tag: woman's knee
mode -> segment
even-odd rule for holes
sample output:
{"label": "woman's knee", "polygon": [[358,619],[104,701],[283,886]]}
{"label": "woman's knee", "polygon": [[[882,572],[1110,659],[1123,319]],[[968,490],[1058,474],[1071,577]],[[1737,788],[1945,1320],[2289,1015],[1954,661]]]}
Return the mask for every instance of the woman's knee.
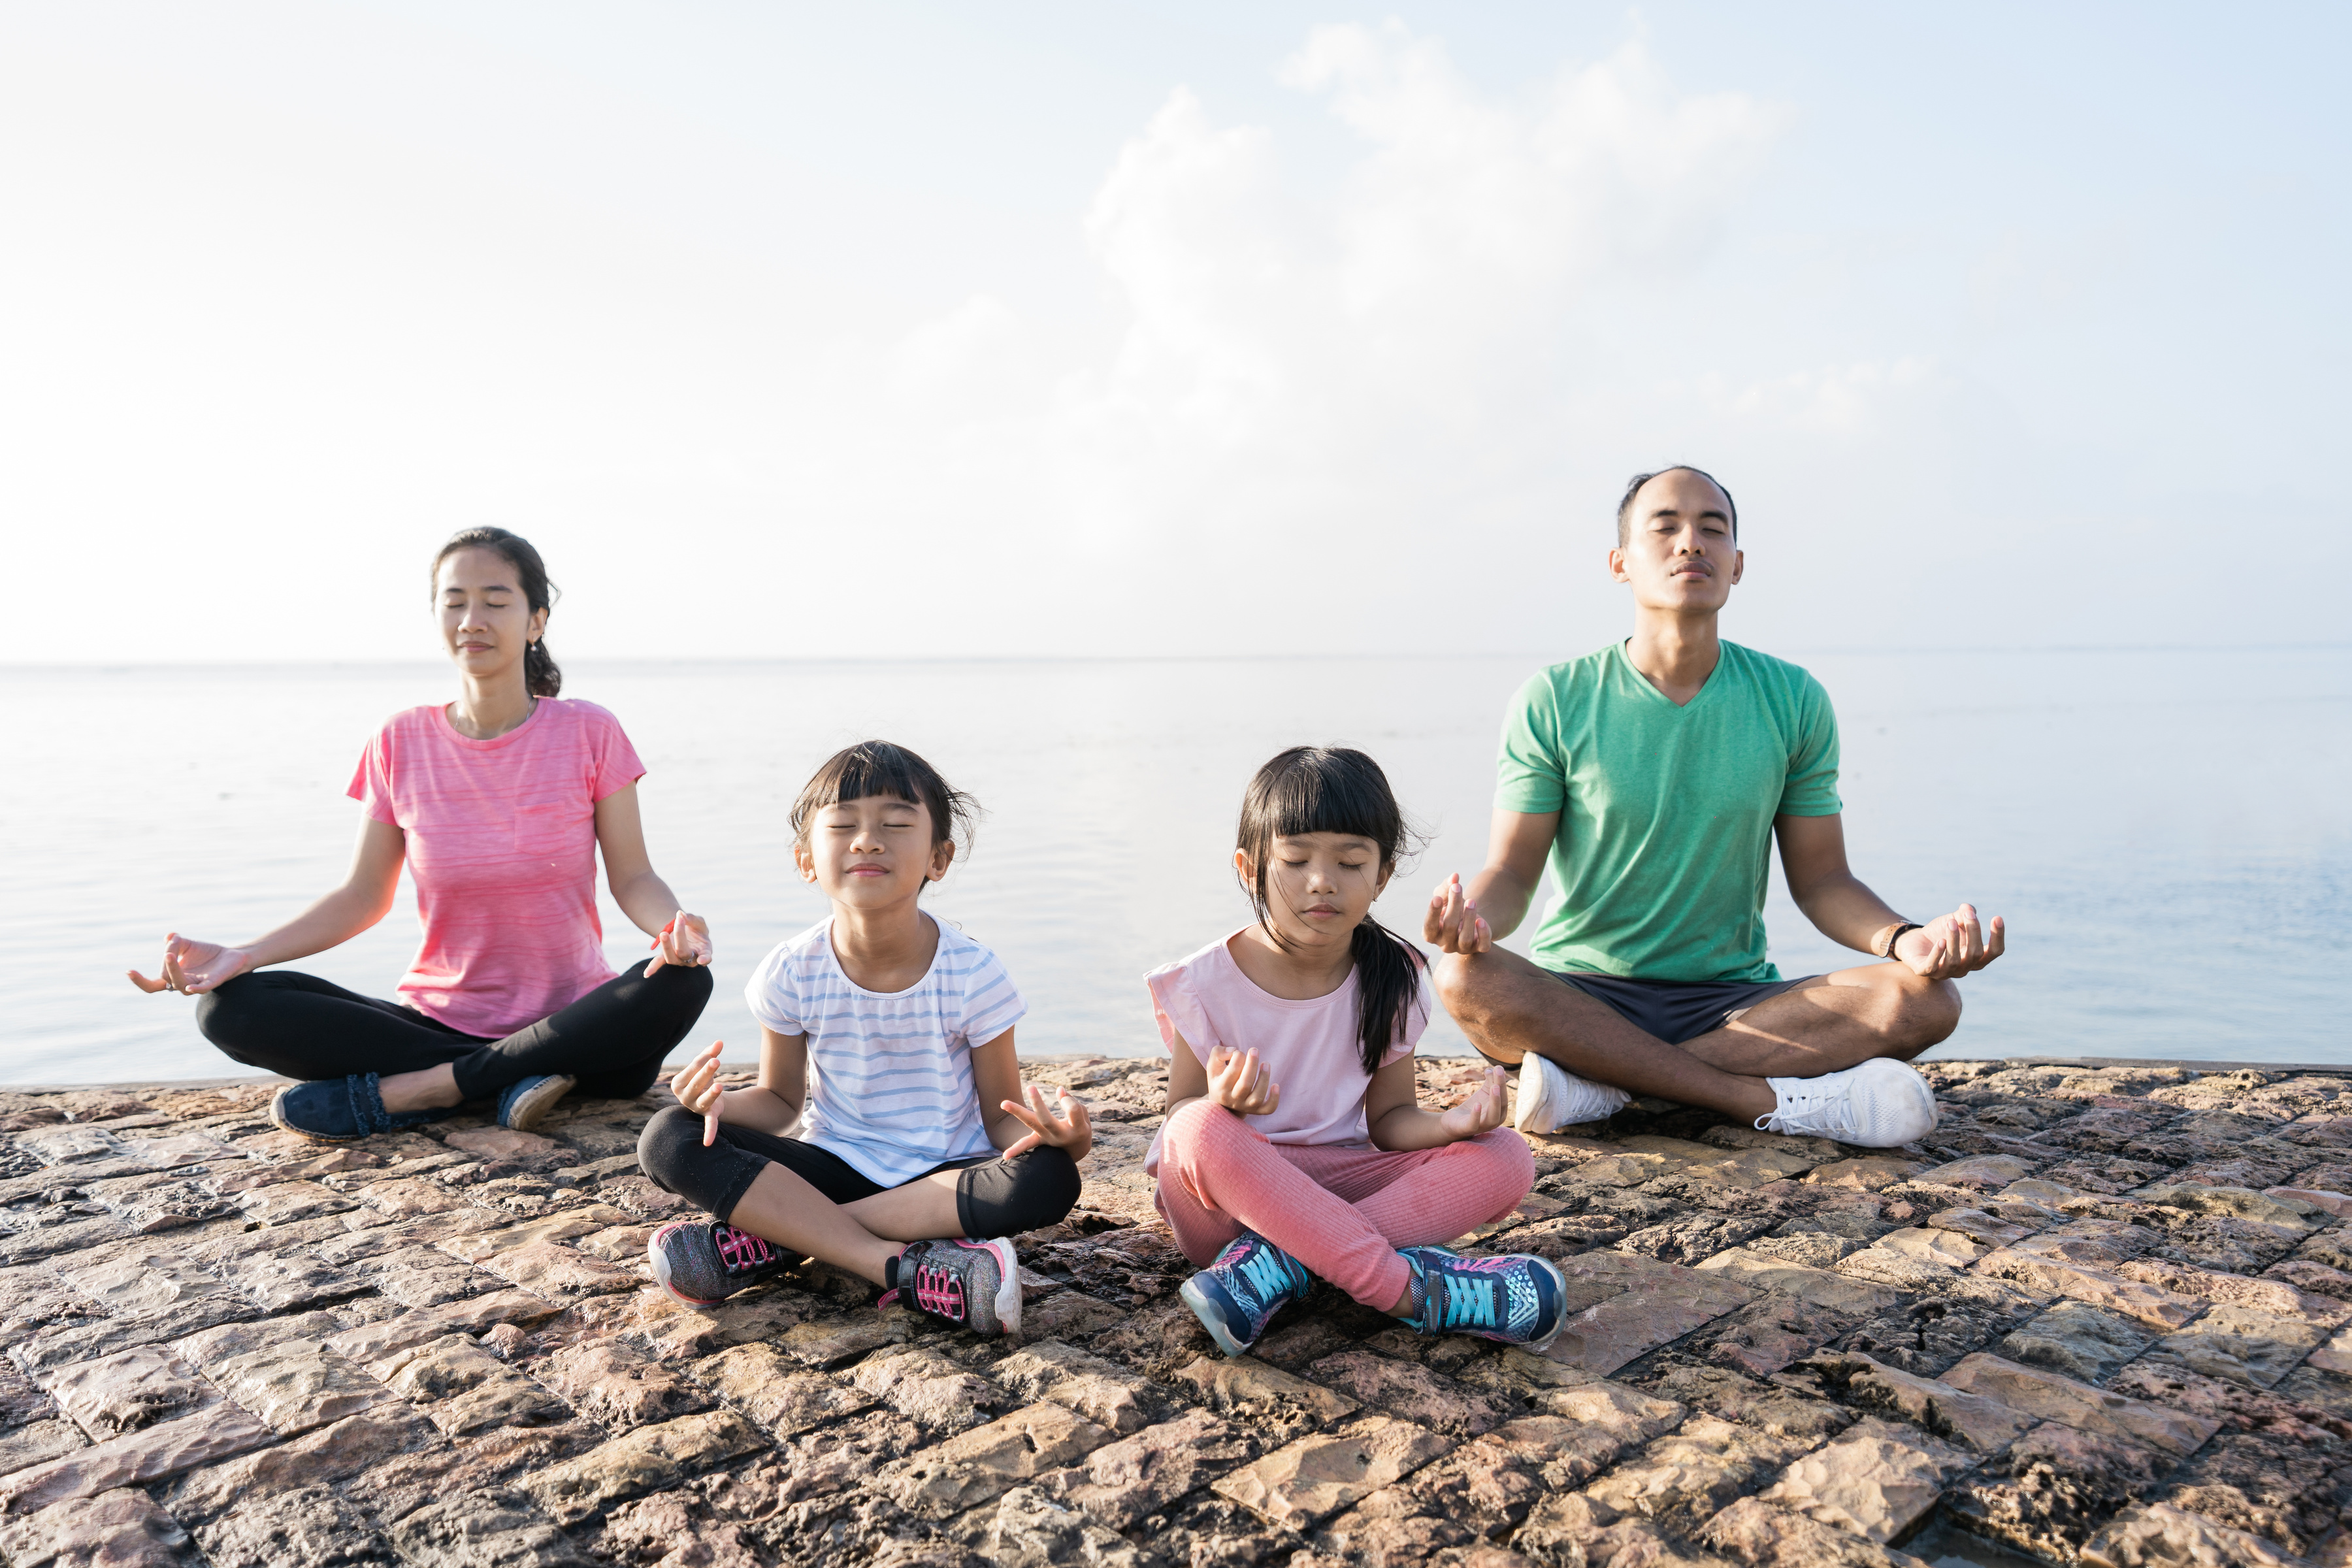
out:
{"label": "woman's knee", "polygon": [[671,1105],[656,1113],[641,1131],[638,1150],[639,1164],[646,1176],[665,1190],[678,1194],[682,1189],[677,1184],[681,1165],[700,1147],[706,1121],[680,1105]]}
{"label": "woman's knee", "polygon": [[254,983],[257,977],[251,973],[239,975],[198,996],[194,1012],[194,1025],[206,1040],[237,1059],[237,1048],[246,1043],[247,1028],[259,987]]}

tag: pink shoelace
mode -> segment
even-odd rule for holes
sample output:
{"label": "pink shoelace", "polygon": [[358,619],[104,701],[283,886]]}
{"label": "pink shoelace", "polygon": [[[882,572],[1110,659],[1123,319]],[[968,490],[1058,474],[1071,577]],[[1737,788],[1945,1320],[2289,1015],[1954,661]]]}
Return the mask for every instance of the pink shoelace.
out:
{"label": "pink shoelace", "polygon": [[916,1304],[919,1310],[958,1322],[965,1321],[965,1303],[961,1279],[949,1269],[924,1263],[916,1268],[914,1290]]}
{"label": "pink shoelace", "polygon": [[722,1263],[731,1274],[769,1263],[776,1256],[770,1245],[761,1237],[721,1223],[714,1226],[713,1237]]}

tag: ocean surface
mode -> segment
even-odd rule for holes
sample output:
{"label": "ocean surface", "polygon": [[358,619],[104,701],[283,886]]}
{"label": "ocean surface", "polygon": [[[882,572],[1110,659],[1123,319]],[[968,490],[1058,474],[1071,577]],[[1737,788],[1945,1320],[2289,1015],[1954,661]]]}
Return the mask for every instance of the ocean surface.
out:
{"label": "ocean surface", "polygon": [[[846,663],[572,663],[565,689],[617,713],[650,770],[639,787],[655,865],[715,931],[719,990],[689,1044],[725,1040],[729,1058],[753,1056],[759,1037],[740,990],[760,955],[825,912],[791,868],[784,810],[814,765],[843,743],[875,735],[915,746],[987,809],[974,856],[953,871],[929,906],[999,952],[1029,1000],[1024,1051],[1146,1054],[1159,1047],[1141,974],[1238,927],[1248,912],[1229,868],[1234,814],[1247,775],[1278,748],[1304,742],[1356,744],[1375,755],[1431,839],[1377,910],[1412,931],[1429,888],[1484,852],[1498,720],[1512,691],[1545,656],[1471,658]],[[1784,651],[1825,681],[1842,718],[1846,833],[1856,873],[1916,920],[1969,900],[2010,921],[2010,954],[1965,985],[1966,1018],[1938,1055],[2090,1055],[2352,1063],[2352,648]],[[0,1082],[55,1084],[241,1074],[194,1032],[188,997],[135,992],[122,971],[154,966],[165,931],[247,942],[332,887],[344,871],[360,814],[343,792],[363,742],[390,712],[454,694],[446,666],[0,668]],[[416,941],[406,887],[379,927],[299,966],[361,991],[389,995]],[[1769,913],[1776,963],[1794,975],[1851,961],[1790,905],[1776,875]],[[642,958],[646,942],[606,900],[607,952],[615,966]],[[1467,1049],[1441,1018],[1423,1050]]]}

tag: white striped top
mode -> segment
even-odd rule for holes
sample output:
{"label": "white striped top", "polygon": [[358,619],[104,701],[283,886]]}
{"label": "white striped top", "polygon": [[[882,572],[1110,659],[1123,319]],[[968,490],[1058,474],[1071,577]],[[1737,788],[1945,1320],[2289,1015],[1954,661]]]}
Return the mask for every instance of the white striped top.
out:
{"label": "white striped top", "polygon": [[930,968],[914,987],[890,994],[867,991],[847,978],[830,943],[830,919],[780,944],[761,962],[746,987],[746,1004],[762,1025],[782,1035],[807,1035],[808,1089],[802,1139],[835,1154],[879,1184],[897,1187],[952,1160],[995,1152],[980,1113],[970,1053],[1012,1028],[1027,1011],[1005,968],[991,951],[946,922],[929,915],[940,937]]}

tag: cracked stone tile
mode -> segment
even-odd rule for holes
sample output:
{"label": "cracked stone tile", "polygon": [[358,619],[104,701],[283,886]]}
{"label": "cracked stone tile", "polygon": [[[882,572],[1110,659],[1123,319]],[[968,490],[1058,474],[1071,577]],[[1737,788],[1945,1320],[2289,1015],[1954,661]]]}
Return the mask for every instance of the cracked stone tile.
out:
{"label": "cracked stone tile", "polygon": [[2158,1286],[2182,1296],[2301,1320],[2321,1328],[2334,1328],[2352,1318],[2352,1307],[2325,1295],[2308,1295],[2284,1280],[2221,1274],[2161,1258],[2128,1261],[2115,1268],[2117,1275]]}
{"label": "cracked stone tile", "polygon": [[1072,1466],[1113,1440],[1116,1435],[1056,1404],[1039,1402],[878,1468],[874,1484],[898,1506],[919,1516],[941,1519],[992,1500],[1013,1486]]}
{"label": "cracked stone tile", "polygon": [[1843,1272],[1793,1265],[1780,1258],[1737,1247],[1712,1257],[1698,1266],[1700,1272],[1722,1277],[1755,1289],[1793,1297],[1812,1305],[1858,1315],[1883,1310],[1902,1300],[1895,1291],[1862,1281]]}
{"label": "cracked stone tile", "polygon": [[512,1285],[554,1300],[573,1300],[583,1297],[634,1291],[646,1282],[637,1274],[583,1254],[575,1248],[545,1239],[500,1251],[482,1260],[479,1267]]}
{"label": "cracked stone tile", "polygon": [[394,1392],[417,1404],[442,1432],[456,1437],[496,1427],[544,1426],[566,1421],[572,1414],[564,1403],[530,1378],[511,1369],[464,1334],[451,1334],[386,1358],[370,1367]]}
{"label": "cracked stone tile", "polygon": [[1920,1377],[1885,1365],[1857,1352],[1832,1352],[1814,1357],[1804,1365],[1852,1408],[1904,1422],[1917,1427],[1952,1447],[1982,1455],[2000,1453],[2036,1420],[2000,1401],[1936,1380]]}
{"label": "cracked stone tile", "polygon": [[2000,1337],[2019,1321],[2032,1317],[2049,1298],[2032,1296],[1997,1283],[1959,1275],[1948,1282],[1937,1295],[1914,1298],[1873,1318],[1837,1342],[1837,1349],[1866,1354],[1887,1365],[1919,1376],[1940,1376],[1965,1355]]}
{"label": "cracked stone tile", "polygon": [[324,1487],[312,1487],[242,1500],[224,1515],[195,1528],[195,1537],[212,1568],[276,1568],[294,1563],[310,1568],[392,1568],[398,1563],[388,1542],[362,1514]]}
{"label": "cracked stone tile", "polygon": [[1278,1443],[1320,1428],[1355,1414],[1361,1406],[1347,1395],[1246,1358],[1232,1360],[1212,1355],[1200,1357],[1176,1372],[1172,1380],[1213,1411],[1238,1425],[1266,1431]]}
{"label": "cracked stone tile", "polygon": [[626,1432],[571,1460],[529,1476],[522,1485],[553,1520],[567,1525],[583,1521],[614,1502],[674,1485],[696,1472],[768,1447],[768,1439],[735,1411],[720,1410],[684,1416]]}
{"label": "cracked stone tile", "polygon": [[352,1328],[326,1341],[326,1348],[362,1364],[372,1364],[452,1334],[478,1334],[500,1323],[528,1330],[558,1316],[560,1307],[520,1290],[503,1290],[405,1312]]}
{"label": "cracked stone tile", "polygon": [[195,1414],[220,1403],[220,1393],[198,1371],[165,1347],[148,1345],[56,1370],[43,1380],[56,1404],[96,1442]]}
{"label": "cracked stone tile", "polygon": [[2122,1370],[2108,1385],[2109,1391],[2220,1422],[2224,1432],[2250,1432],[2278,1443],[2323,1447],[2352,1439],[2352,1419],[2344,1412],[2309,1404],[2289,1395],[2287,1381],[2269,1392],[2206,1377],[2174,1366],[2144,1361]]}
{"label": "cracked stone tile", "polygon": [[1299,1438],[1214,1481],[1211,1490],[1287,1531],[1302,1531],[1443,1456],[1454,1447],[1450,1441],[1416,1425],[1381,1415],[1359,1418],[1331,1431]]}
{"label": "cracked stone tile", "polygon": [[1822,1346],[1851,1331],[1858,1322],[1854,1316],[1788,1297],[1768,1295],[1701,1329],[1686,1342],[1686,1352],[1757,1377],[1768,1377]]}
{"label": "cracked stone tile", "polygon": [[854,1386],[885,1403],[929,1430],[957,1431],[986,1423],[992,1415],[1017,1402],[1012,1394],[990,1379],[972,1373],[936,1350],[919,1346],[880,1352],[859,1363],[848,1375]]}
{"label": "cracked stone tile", "polygon": [[1824,1525],[1796,1512],[1748,1497],[1730,1505],[1707,1521],[1697,1534],[1698,1542],[1739,1563],[1774,1568],[1926,1568],[1920,1560],[1841,1528]]}
{"label": "cracked stone tile", "polygon": [[733,1347],[691,1364],[695,1375],[760,1426],[786,1438],[840,1416],[866,1409],[877,1404],[875,1398],[830,1374],[814,1371],[767,1344],[753,1342]]}
{"label": "cracked stone tile", "polygon": [[516,1488],[523,1476],[567,1461],[598,1446],[608,1435],[584,1419],[552,1426],[494,1428],[462,1439],[439,1441],[399,1455],[352,1478],[341,1489],[382,1523],[394,1522],[417,1510],[445,1499]]}
{"label": "cracked stone tile", "polygon": [[1082,1510],[1089,1518],[1114,1531],[1128,1531],[1259,1454],[1260,1447],[1250,1433],[1204,1412],[1189,1410],[1176,1418],[1096,1448],[1077,1465],[1040,1477],[1038,1484],[1048,1494]]}
{"label": "cracked stone tile", "polygon": [[2141,1354],[2157,1338],[2144,1323],[2070,1299],[2059,1302],[2014,1330],[1991,1349],[2008,1361],[2046,1368],[2085,1384],[2105,1384],[2120,1368]]}
{"label": "cracked stone tile", "polygon": [[2160,1501],[2268,1540],[2296,1555],[2306,1555],[2336,1523],[2339,1510],[2352,1497],[2352,1468],[2339,1454],[2284,1445],[2250,1435],[2231,1434],[2217,1437],[2179,1468],[2161,1495]]}
{"label": "cracked stone tile", "polygon": [[679,1373],[635,1346],[616,1340],[582,1341],[537,1362],[529,1370],[540,1381],[564,1396],[581,1413],[611,1428],[635,1427],[709,1408],[710,1401]]}
{"label": "cracked stone tile", "polygon": [[390,1403],[306,1434],[291,1441],[188,1472],[165,1489],[163,1500],[178,1518],[194,1523],[210,1520],[237,1504],[238,1500],[346,1480],[401,1454],[442,1441],[434,1428],[410,1406]]}
{"label": "cracked stone tile", "polygon": [[2295,1568],[2299,1561],[2262,1538],[2158,1501],[2123,1511],[2082,1550],[2081,1560],[2094,1568],[2176,1568],[2181,1564],[2213,1565],[2217,1568]]}
{"label": "cracked stone tile", "polygon": [[1412,1420],[1444,1435],[1456,1438],[1489,1431],[1514,1413],[1509,1403],[1465,1386],[1422,1365],[1381,1355],[1365,1349],[1352,1349],[1324,1358],[1302,1369],[1305,1377],[1343,1393],[1363,1405]]}
{"label": "cracked stone tile", "polygon": [[2124,1279],[2104,1270],[2001,1248],[1986,1255],[1976,1266],[1977,1272],[1988,1278],[2016,1281],[2026,1286],[2115,1311],[2168,1331],[2182,1327],[2199,1315],[2206,1303],[2140,1281]]}
{"label": "cracked stone tile", "polygon": [[89,1439],[73,1422],[55,1416],[17,1425],[0,1437],[0,1476],[67,1455],[89,1445]]}
{"label": "cracked stone tile", "polygon": [[1071,1342],[1082,1342],[1128,1319],[1129,1312],[1076,1290],[1060,1290],[1040,1300],[1024,1303],[1023,1315],[1024,1331],[1027,1334]]}
{"label": "cracked stone tile", "polygon": [[511,1491],[485,1491],[452,1498],[417,1510],[394,1524],[389,1533],[401,1558],[422,1568],[583,1568],[591,1562],[521,1494]]}
{"label": "cracked stone tile", "polygon": [[1953,1488],[1946,1505],[1962,1529],[2030,1555],[2058,1563],[2073,1563],[2092,1536],[2121,1509],[2147,1500],[2176,1462],[2174,1456],[2119,1438],[2084,1432],[2053,1421],[2038,1425],[2006,1453]]}
{"label": "cracked stone tile", "polygon": [[2219,1421],[2184,1413],[1980,1352],[1963,1359],[1944,1379],[1953,1386],[2000,1401],[2024,1415],[2062,1422],[2084,1430],[2136,1441],[2180,1456],[2194,1451],[2221,1428]]}
{"label": "cracked stone tile", "polygon": [[231,1403],[223,1402],[198,1414],[137,1430],[0,1478],[0,1517],[28,1514],[58,1503],[122,1487],[143,1485],[268,1444],[276,1438],[267,1426]]}
{"label": "cracked stone tile", "polygon": [[2326,1331],[2304,1321],[2228,1305],[2215,1305],[2186,1330],[2162,1338],[2147,1353],[2149,1359],[2179,1365],[2201,1374],[2268,1389],[2326,1339]]}
{"label": "cracked stone tile", "polygon": [[60,1269],[60,1278],[108,1315],[100,1321],[46,1332],[16,1349],[17,1363],[31,1373],[179,1336],[220,1323],[260,1315],[257,1308],[178,1253],[142,1248],[93,1268]]}
{"label": "cracked stone tile", "polygon": [[1789,1465],[1780,1480],[1758,1496],[1821,1523],[1854,1531],[1882,1544],[1906,1533],[1934,1509],[1948,1481],[1971,1467],[1970,1457],[1913,1429],[1866,1417],[1834,1441]]}
{"label": "cracked stone tile", "polygon": [[1051,1340],[1037,1340],[990,1365],[989,1377],[1026,1403],[1043,1399],[1057,1403],[1123,1436],[1137,1432],[1166,1414],[1166,1399],[1150,1382],[1103,1358]]}
{"label": "cracked stone tile", "polygon": [[1727,1368],[1671,1355],[1658,1362],[1641,1387],[1654,1395],[1777,1435],[1822,1438],[1835,1434],[1855,1419],[1854,1414],[1827,1401],[1807,1396],[1783,1381],[1763,1382]]}
{"label": "cracked stone tile", "polygon": [[1621,1459],[1615,1468],[1586,1489],[1585,1496],[1616,1513],[1635,1514],[1675,1535],[1685,1535],[1770,1473],[1780,1470],[1813,1446],[1813,1439],[1780,1436],[1702,1413],[1689,1416],[1676,1431]]}
{"label": "cracked stone tile", "polygon": [[21,1568],[79,1568],[82,1564],[103,1564],[107,1568],[179,1568],[189,1560],[184,1552],[189,1538],[180,1524],[142,1492],[128,1488],[54,1504],[24,1520],[0,1527],[0,1558]]}

